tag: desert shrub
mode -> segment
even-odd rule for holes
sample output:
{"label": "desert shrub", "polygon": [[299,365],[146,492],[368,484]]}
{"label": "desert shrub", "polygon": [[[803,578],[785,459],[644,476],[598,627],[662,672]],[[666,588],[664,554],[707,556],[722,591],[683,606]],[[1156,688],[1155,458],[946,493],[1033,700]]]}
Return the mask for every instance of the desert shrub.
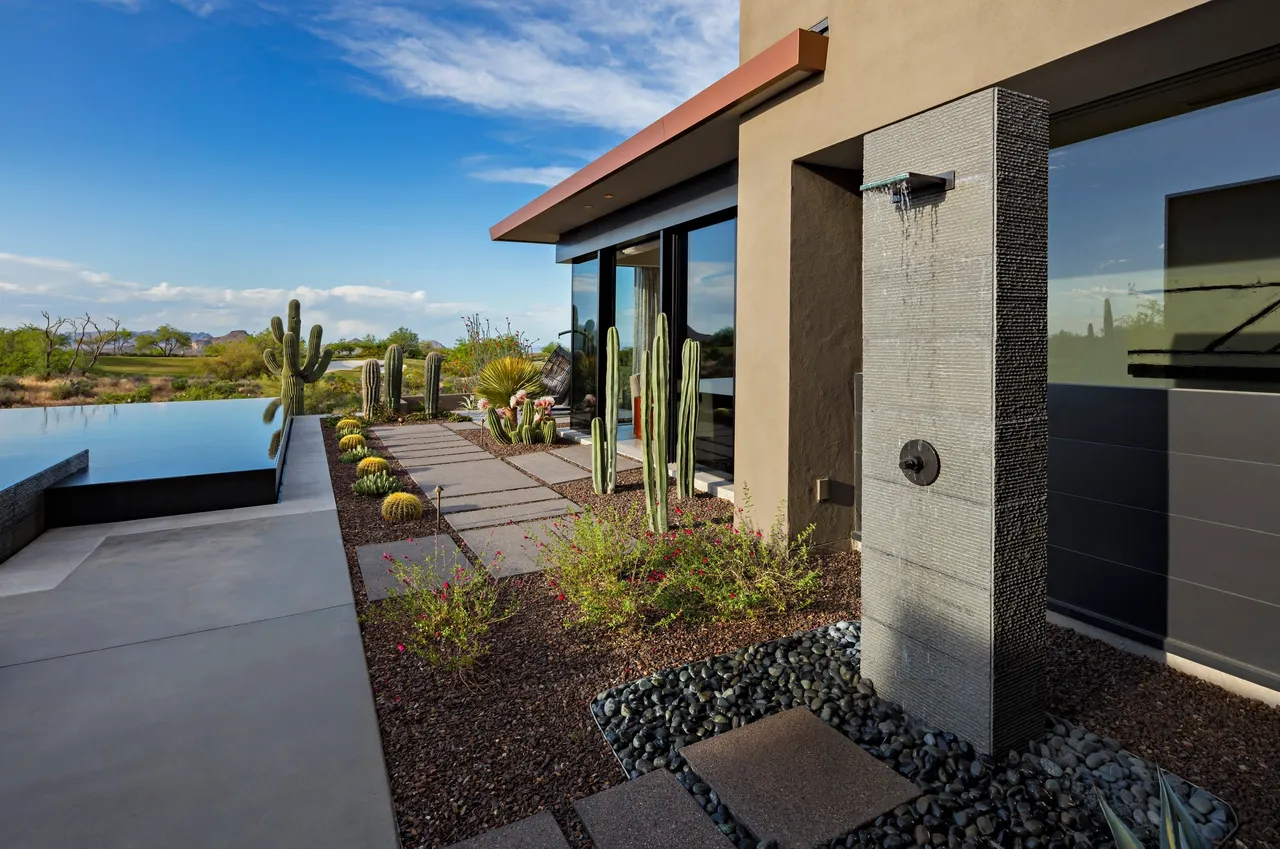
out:
{"label": "desert shrub", "polygon": [[539,546],[541,558],[550,565],[549,574],[565,598],[577,608],[580,622],[610,626],[664,626],[678,620],[728,620],[801,608],[810,603],[819,583],[819,573],[813,566],[809,543],[812,527],[789,540],[780,513],[769,533],[756,529],[740,510],[738,526],[716,523],[698,524],[676,507],[677,528],[664,534],[647,533],[635,539],[631,534],[644,523],[637,507],[628,512],[608,511],[587,512],[556,524],[565,526],[563,535],[551,534]]}
{"label": "desert shrub", "polygon": [[180,392],[186,390],[189,384],[189,380],[184,377],[176,377],[169,382],[174,392]]}
{"label": "desert shrub", "polygon": [[398,478],[385,471],[381,471],[371,475],[357,479],[351,488],[356,494],[364,496],[385,496],[393,492],[398,492],[403,488]]}
{"label": "desert shrub", "polygon": [[[520,602],[514,592],[505,592],[496,579],[485,569],[469,569],[459,554],[451,564],[402,562],[387,555],[388,571],[396,577],[398,586],[388,598],[372,607],[368,616],[405,629],[404,642],[397,644],[398,650],[423,658],[430,664],[454,671],[470,667],[489,650],[488,637],[493,626],[513,616]],[[431,589],[432,575],[450,576],[439,589]]]}
{"label": "desert shrub", "polygon": [[257,385],[251,382],[239,382],[228,380],[200,380],[188,382],[186,389],[174,395],[172,400],[179,401],[222,400],[238,398],[261,397],[262,393]]}
{"label": "desert shrub", "polygon": [[335,374],[328,374],[306,388],[304,396],[304,405],[306,414],[311,415],[358,409],[361,403],[359,383],[358,378]]}
{"label": "desert shrub", "polygon": [[21,381],[18,377],[11,375],[0,375],[0,390],[8,390],[14,392],[21,391],[23,387]]}
{"label": "desert shrub", "polygon": [[0,407],[7,407],[16,406],[22,402],[24,397],[21,393],[5,388],[0,388]]}
{"label": "desert shrub", "polygon": [[504,357],[488,363],[480,373],[476,382],[475,395],[493,408],[507,408],[511,403],[511,399],[520,392],[533,397],[541,395],[544,389],[541,379],[541,368],[530,360],[517,357]]}
{"label": "desert shrub", "polygon": [[367,458],[380,456],[366,446],[361,446],[354,449],[341,453],[339,457],[341,463],[358,463],[362,460]]}
{"label": "desert shrub", "polygon": [[56,384],[49,390],[50,396],[55,400],[67,400],[82,397],[88,398],[93,396],[93,383],[87,379],[73,378],[67,381]]}

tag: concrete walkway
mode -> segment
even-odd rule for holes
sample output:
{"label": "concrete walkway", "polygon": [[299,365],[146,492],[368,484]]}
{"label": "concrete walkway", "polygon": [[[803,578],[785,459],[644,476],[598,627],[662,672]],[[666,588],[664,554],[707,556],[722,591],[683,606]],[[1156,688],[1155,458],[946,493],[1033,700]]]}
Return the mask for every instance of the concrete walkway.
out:
{"label": "concrete walkway", "polygon": [[381,743],[317,418],[297,419],[287,455],[281,503],[264,507],[50,531],[0,568],[0,846],[30,848],[213,849],[293,846],[392,849],[398,845]]}

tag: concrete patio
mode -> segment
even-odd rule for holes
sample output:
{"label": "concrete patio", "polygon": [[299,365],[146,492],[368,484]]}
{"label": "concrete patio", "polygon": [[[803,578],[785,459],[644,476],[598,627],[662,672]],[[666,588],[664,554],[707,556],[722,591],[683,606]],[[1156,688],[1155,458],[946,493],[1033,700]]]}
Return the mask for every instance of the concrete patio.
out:
{"label": "concrete patio", "polygon": [[50,531],[0,567],[0,764],[0,846],[39,849],[102,847],[388,847],[398,844],[374,707],[317,418],[299,418],[289,444],[280,503],[262,507]]}

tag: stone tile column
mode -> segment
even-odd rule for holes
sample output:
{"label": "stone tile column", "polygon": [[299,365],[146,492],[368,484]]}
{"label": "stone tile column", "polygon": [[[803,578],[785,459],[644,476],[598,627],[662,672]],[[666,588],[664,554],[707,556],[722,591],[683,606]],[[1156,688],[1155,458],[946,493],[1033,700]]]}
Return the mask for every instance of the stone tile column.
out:
{"label": "stone tile column", "polygon": [[[939,195],[913,198],[908,210],[895,206],[887,191],[868,189],[863,198],[863,616],[863,670],[884,697],[901,703],[909,713],[964,736],[982,751],[1001,752],[1038,736],[1043,729],[1046,553],[1047,189],[1048,113],[1046,102],[1003,89],[990,88],[867,135],[863,152],[867,184],[907,171],[933,175],[955,171],[954,188]],[[914,438],[929,441],[939,453],[940,475],[927,487],[910,482],[899,467],[901,447]]]}

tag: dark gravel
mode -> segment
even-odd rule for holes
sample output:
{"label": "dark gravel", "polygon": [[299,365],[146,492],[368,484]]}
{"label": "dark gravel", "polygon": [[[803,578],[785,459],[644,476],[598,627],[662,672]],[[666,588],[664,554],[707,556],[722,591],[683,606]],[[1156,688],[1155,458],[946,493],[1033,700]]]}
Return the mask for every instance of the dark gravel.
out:
{"label": "dark gravel", "polygon": [[[550,486],[555,490],[576,503],[593,510],[610,509],[622,511],[635,510],[638,515],[644,512],[644,497],[643,470],[636,469],[618,473],[614,494],[596,495],[590,478]],[[674,526],[681,517],[676,512],[677,508],[698,521],[728,521],[734,516],[734,505],[729,501],[700,492],[695,493],[693,497],[682,499],[677,497],[675,486],[672,482],[669,486],[669,518]]]}
{"label": "dark gravel", "polygon": [[498,457],[508,457],[553,450],[565,447],[571,443],[559,439],[554,443],[547,443],[539,442],[529,445],[521,443],[506,444],[498,442],[490,434],[487,428],[482,427],[478,430],[469,429],[456,432],[461,436]]}

